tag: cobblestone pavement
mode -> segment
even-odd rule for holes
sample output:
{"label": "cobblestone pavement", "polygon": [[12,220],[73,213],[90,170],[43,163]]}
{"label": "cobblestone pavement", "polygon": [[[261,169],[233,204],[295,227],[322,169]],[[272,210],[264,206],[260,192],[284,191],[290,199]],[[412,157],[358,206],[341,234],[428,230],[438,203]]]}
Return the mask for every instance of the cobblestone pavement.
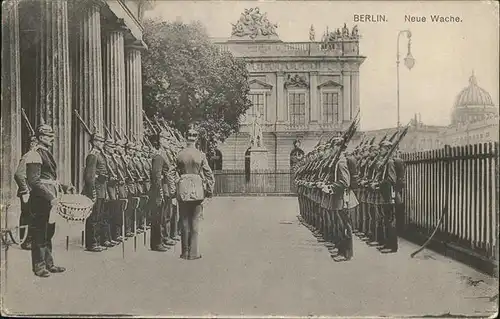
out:
{"label": "cobblestone pavement", "polygon": [[[412,259],[408,255],[418,247],[402,240],[397,254],[383,255],[358,240],[354,242],[354,259],[344,263],[334,262],[325,246],[316,239],[297,219],[297,198],[222,197],[212,199],[205,207],[200,249],[203,259],[188,261],[179,259],[180,245],[166,253],[152,252],[144,246],[142,234],[138,239],[136,253],[131,239],[126,242],[125,260],[120,245],[102,253],[91,253],[83,251],[80,245],[80,232],[82,225],[73,225],[70,230],[63,221],[58,224],[55,252],[56,263],[68,268],[67,272],[53,275],[49,278],[38,278],[30,273],[30,253],[13,246],[8,252],[8,279],[3,307],[9,314],[118,314],[180,316],[193,315],[216,315],[365,316],[440,315],[444,314],[465,315],[491,314],[497,306],[488,299],[497,293],[497,280],[477,272],[464,265],[426,250]],[[69,251],[65,249],[67,233],[71,233]]]}

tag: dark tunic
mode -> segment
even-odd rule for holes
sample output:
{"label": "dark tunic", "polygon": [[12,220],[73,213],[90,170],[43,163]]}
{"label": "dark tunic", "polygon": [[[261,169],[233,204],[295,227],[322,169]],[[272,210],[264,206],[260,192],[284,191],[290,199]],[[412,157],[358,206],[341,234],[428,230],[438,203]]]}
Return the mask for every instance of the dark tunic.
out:
{"label": "dark tunic", "polygon": [[102,152],[98,150],[93,149],[87,157],[84,172],[84,187],[82,193],[83,194],[92,199],[107,199],[107,181],[109,177],[108,172],[106,164],[106,160]]}

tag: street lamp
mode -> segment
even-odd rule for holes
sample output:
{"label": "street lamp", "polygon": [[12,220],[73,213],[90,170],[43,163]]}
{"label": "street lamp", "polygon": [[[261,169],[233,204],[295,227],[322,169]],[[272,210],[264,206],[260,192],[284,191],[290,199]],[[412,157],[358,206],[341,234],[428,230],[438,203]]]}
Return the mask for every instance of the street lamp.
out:
{"label": "street lamp", "polygon": [[397,42],[397,62],[396,60],[397,68],[397,126],[399,129],[400,125],[400,105],[399,82],[399,66],[400,60],[399,43],[400,37],[403,33],[407,33],[408,43],[408,51],[407,55],[404,59],[405,66],[410,70],[412,69],[415,63],[415,59],[413,57],[411,53],[411,37],[412,35],[410,30],[403,30],[398,33]]}

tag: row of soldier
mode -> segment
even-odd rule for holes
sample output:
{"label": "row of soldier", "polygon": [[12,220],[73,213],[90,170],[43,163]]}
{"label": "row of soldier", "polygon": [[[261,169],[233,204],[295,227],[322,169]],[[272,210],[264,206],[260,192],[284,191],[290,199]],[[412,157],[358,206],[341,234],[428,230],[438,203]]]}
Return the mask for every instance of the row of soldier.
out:
{"label": "row of soldier", "polygon": [[[81,193],[91,199],[93,203],[92,211],[85,221],[85,249],[92,252],[101,252],[143,232],[150,228],[150,249],[154,251],[166,252],[179,241],[179,224],[191,228],[201,209],[201,202],[183,204],[185,220],[180,221],[177,207],[176,186],[182,176],[189,175],[191,166],[197,172],[203,172],[206,185],[205,196],[212,197],[213,177],[205,156],[194,147],[194,143],[197,139],[197,132],[191,129],[186,141],[179,133],[172,130],[165,124],[161,125],[156,121],[157,126],[144,142],[133,141],[124,134],[115,129],[116,141],[106,126],[106,136],[94,128],[92,132],[76,111],[78,119],[90,136],[91,150],[87,156],[83,170],[84,185]],[[75,187],[68,185],[61,185],[57,179],[57,165],[50,151],[55,136],[52,128],[42,122],[35,132],[25,117],[32,135],[30,149],[21,159],[15,177],[19,187],[18,195],[21,200],[21,224],[29,225],[27,235],[21,247],[32,250],[32,269],[36,276],[48,277],[51,272],[64,272],[64,267],[54,266],[51,241],[56,228],[49,220],[57,207],[60,193],[75,193]],[[196,259],[200,257],[197,247],[197,229],[184,229],[182,236],[182,259]],[[183,154],[182,158],[190,164],[184,166],[177,157],[179,152]]]}
{"label": "row of soldier", "polygon": [[376,246],[383,253],[397,252],[398,247],[395,220],[396,207],[401,209],[402,191],[404,184],[404,166],[401,160],[395,157],[397,146],[406,133],[408,128],[398,130],[389,138],[384,137],[378,145],[374,145],[374,138],[369,142],[362,141],[353,151],[347,152],[348,145],[357,129],[358,122],[356,119],[342,136],[334,137],[324,143],[319,142],[312,152],[308,153],[294,168],[299,201],[300,219],[317,236],[329,243],[330,247],[338,250],[334,261],[347,261],[353,257],[353,232],[371,246]]}

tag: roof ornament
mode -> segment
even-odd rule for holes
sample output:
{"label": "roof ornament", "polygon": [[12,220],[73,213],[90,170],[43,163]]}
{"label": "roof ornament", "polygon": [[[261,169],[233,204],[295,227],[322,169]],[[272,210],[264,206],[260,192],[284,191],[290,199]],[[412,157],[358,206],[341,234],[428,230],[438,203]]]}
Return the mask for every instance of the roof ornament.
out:
{"label": "roof ornament", "polygon": [[242,13],[239,19],[236,24],[232,24],[232,36],[239,37],[248,37],[252,39],[263,36],[263,37],[278,36],[276,30],[278,26],[270,22],[267,17],[267,13],[261,14],[259,7],[254,7],[256,8],[245,9],[244,13]]}

